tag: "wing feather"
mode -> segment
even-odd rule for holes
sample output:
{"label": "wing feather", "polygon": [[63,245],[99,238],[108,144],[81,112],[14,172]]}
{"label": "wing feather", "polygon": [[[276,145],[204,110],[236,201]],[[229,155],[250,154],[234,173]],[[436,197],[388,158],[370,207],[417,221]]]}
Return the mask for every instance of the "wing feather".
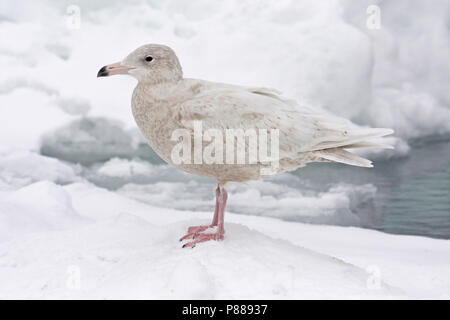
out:
{"label": "wing feather", "polygon": [[[266,88],[246,87],[213,83],[197,80],[196,87],[198,93],[178,106],[178,116],[181,126],[193,129],[192,120],[198,119],[202,121],[203,130],[212,129],[224,130],[229,129],[279,129],[280,147],[280,158],[296,159],[300,153],[316,151],[326,149],[365,146],[372,146],[366,139],[382,136],[392,133],[391,129],[363,128],[359,127],[348,120],[312,108],[306,104],[299,104],[283,97],[277,91]],[[345,153],[340,153],[340,157],[349,156]],[[328,159],[332,160],[329,153],[325,153]],[[360,161],[354,158],[355,163]]]}

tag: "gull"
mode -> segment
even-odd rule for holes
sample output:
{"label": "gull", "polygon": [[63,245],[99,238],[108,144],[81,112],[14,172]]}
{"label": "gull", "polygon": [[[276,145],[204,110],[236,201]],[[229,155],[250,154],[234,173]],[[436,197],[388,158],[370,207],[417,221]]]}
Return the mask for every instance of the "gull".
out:
{"label": "gull", "polygon": [[[392,129],[378,128],[362,128],[345,119],[333,115],[321,109],[283,97],[277,90],[260,87],[249,87],[184,78],[181,65],[174,51],[167,46],[158,44],[147,44],[136,49],[120,62],[106,65],[98,71],[97,78],[120,74],[130,75],[139,80],[132,94],[132,112],[136,122],[151,148],[165,161],[175,167],[189,173],[216,179],[218,184],[215,194],[216,202],[213,219],[210,225],[191,226],[180,240],[185,242],[183,247],[194,247],[201,242],[224,239],[224,215],[228,196],[225,185],[230,182],[244,182],[268,177],[302,167],[311,162],[335,162],[362,167],[373,167],[370,161],[348,151],[354,148],[391,147],[369,140],[393,133]],[[246,133],[243,140],[233,136],[228,140],[229,130]],[[245,161],[237,161],[233,154],[235,150],[245,151]],[[264,157],[267,153],[265,149],[270,149],[270,156]],[[223,160],[223,152],[230,156]],[[264,131],[273,134],[264,136]]]}

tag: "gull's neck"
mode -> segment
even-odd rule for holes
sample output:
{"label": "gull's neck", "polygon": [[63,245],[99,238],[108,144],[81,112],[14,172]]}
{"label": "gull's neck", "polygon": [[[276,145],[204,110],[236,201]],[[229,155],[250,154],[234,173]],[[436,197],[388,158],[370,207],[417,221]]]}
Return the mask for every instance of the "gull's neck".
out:
{"label": "gull's neck", "polygon": [[166,100],[170,96],[172,96],[177,87],[184,81],[182,79],[175,81],[170,81],[154,83],[140,82],[139,81],[135,89],[135,93],[142,95],[144,95],[145,99],[156,100]]}

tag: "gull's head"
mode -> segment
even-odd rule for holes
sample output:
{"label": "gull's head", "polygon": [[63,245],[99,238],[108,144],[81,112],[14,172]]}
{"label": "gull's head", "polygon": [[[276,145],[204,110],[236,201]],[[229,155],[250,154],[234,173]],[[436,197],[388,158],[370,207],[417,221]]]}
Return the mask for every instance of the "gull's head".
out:
{"label": "gull's head", "polygon": [[123,61],[104,66],[98,72],[97,77],[103,77],[118,74],[127,74],[132,76],[142,83],[154,84],[166,82],[176,82],[182,78],[182,69],[178,59],[174,51],[167,46],[155,44],[146,44],[131,52]]}

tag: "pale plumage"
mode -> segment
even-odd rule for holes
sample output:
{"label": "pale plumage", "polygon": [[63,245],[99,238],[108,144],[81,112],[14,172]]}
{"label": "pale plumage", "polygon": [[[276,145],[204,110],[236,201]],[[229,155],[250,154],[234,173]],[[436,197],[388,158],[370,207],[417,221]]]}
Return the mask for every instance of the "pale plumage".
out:
{"label": "pale plumage", "polygon": [[169,139],[173,131],[178,128],[193,129],[193,120],[202,121],[203,131],[211,128],[223,130],[228,128],[257,129],[268,129],[275,128],[280,130],[280,163],[279,172],[293,170],[313,161],[332,161],[367,167],[371,166],[371,162],[343,150],[348,148],[371,146],[364,140],[392,133],[390,129],[360,129],[347,120],[315,111],[306,105],[300,105],[291,100],[284,99],[275,92],[265,88],[256,88],[236,86],[191,79],[183,79],[174,84],[156,84],[150,87],[138,85],[134,92],[132,106],[136,121],[152,147],[164,160],[181,169],[191,173],[215,178],[221,182],[242,181],[260,178],[260,165],[196,165],[192,164],[180,165],[172,163],[170,156],[175,143]]}
{"label": "pale plumage", "polygon": [[[232,181],[241,182],[261,178],[261,169],[271,165],[263,162],[252,164],[209,164],[175,163],[172,158],[172,151],[177,142],[170,140],[175,129],[187,129],[193,134],[194,121],[201,121],[203,130],[216,129],[224,131],[230,129],[279,130],[279,165],[276,169],[276,173],[293,170],[303,166],[309,162],[338,162],[356,166],[371,167],[371,162],[347,151],[347,149],[363,147],[389,147],[373,143],[367,140],[392,133],[391,129],[360,128],[349,121],[310,107],[306,104],[284,98],[276,91],[265,88],[247,87],[183,78],[180,65],[175,54],[170,48],[159,45],[146,45],[133,52],[121,63],[106,66],[100,70],[99,76],[117,73],[128,73],[136,77],[139,82],[133,93],[132,104],[133,114],[140,129],[156,153],[167,162],[184,171],[217,179],[219,183],[215,218],[212,225],[217,224],[217,220],[223,220],[223,214],[226,198],[225,183]],[[203,227],[192,229],[185,238],[197,237],[190,245],[211,239],[202,233]],[[219,229],[214,239],[223,239],[223,223],[219,222]],[[249,140],[245,140],[244,150],[249,151]],[[223,144],[227,143],[223,134]]]}

